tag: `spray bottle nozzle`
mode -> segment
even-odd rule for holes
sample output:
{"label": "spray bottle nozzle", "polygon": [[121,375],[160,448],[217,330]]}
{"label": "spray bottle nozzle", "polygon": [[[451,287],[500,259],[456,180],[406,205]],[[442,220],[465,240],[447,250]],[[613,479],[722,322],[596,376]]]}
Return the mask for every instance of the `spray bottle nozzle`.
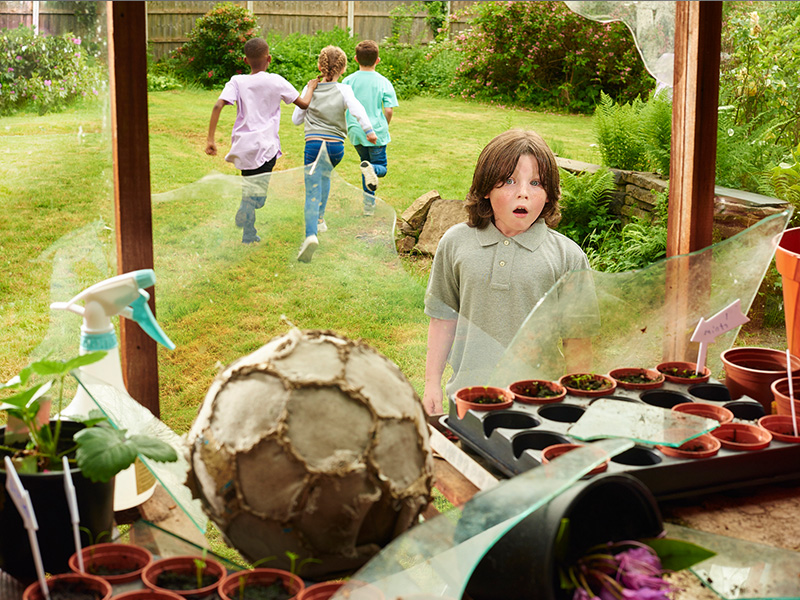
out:
{"label": "spray bottle nozzle", "polygon": [[[117,314],[137,322],[146,333],[157,342],[172,350],[175,346],[159,326],[147,303],[150,296],[144,289],[155,284],[155,272],[151,269],[143,269],[116,276],[93,285],[67,302],[56,302],[51,304],[51,308],[67,310],[83,317],[84,321],[82,331],[86,334],[101,334],[114,331],[110,319]],[[80,306],[78,302],[84,302],[84,307]]]}

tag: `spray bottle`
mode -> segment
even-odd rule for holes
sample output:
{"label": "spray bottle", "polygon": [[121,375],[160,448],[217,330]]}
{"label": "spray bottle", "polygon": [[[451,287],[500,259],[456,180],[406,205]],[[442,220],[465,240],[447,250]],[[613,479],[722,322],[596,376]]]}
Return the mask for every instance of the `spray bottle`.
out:
{"label": "spray bottle", "polygon": [[[156,282],[153,269],[143,269],[116,276],[92,285],[67,302],[54,302],[50,308],[68,310],[83,317],[80,346],[80,355],[102,350],[108,351],[100,361],[79,368],[79,370],[105,382],[128,395],[123,380],[117,337],[110,317],[119,315],[136,321],[151,338],[171,350],[176,348],[157,323],[147,303],[149,296],[145,290]],[[114,511],[125,510],[139,505],[151,496],[155,488],[155,478],[138,459],[133,465],[116,476],[114,504]],[[79,415],[86,416],[98,406],[81,385],[78,390],[73,400],[60,414],[64,417]]]}

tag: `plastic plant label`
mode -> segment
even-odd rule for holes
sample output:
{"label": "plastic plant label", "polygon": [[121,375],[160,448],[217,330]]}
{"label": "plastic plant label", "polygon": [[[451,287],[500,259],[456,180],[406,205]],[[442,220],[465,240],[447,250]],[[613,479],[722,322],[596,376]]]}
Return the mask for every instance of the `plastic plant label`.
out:
{"label": "plastic plant label", "polygon": [[718,421],[647,405],[604,398],[601,398],[591,404],[580,418],[568,431],[569,435],[580,440],[588,441],[605,438],[628,438],[644,444],[677,447],[690,440],[719,427]]}
{"label": "plastic plant label", "polygon": [[728,306],[717,313],[708,320],[701,318],[690,340],[700,344],[696,366],[697,372],[702,372],[705,366],[706,354],[708,344],[713,342],[718,336],[733,330],[749,321],[748,317],[744,315],[741,309],[741,300],[737,299]]}

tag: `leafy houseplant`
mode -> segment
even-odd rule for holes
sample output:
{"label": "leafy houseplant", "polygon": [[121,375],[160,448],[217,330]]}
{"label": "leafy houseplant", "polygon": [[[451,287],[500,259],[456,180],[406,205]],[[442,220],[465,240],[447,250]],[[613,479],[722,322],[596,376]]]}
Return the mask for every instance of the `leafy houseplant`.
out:
{"label": "leafy houseplant", "polygon": [[[133,463],[139,453],[158,462],[172,462],[177,460],[177,453],[171,446],[158,439],[140,435],[128,436],[126,430],[114,429],[100,410],[92,411],[87,419],[78,420],[84,427],[73,436],[74,443],[63,448],[61,411],[63,407],[64,382],[71,370],[100,361],[106,352],[94,352],[65,361],[45,360],[32,363],[9,382],[0,386],[0,390],[9,389],[16,393],[4,399],[0,407],[9,417],[4,444],[0,445],[0,451],[10,455],[18,474],[61,470],[61,457],[75,454],[72,460],[89,480],[106,482]],[[45,398],[55,384],[57,393],[56,409],[57,417],[53,422],[41,424],[40,414],[47,406]],[[20,433],[9,432],[14,418],[24,426]],[[24,444],[20,443],[23,435],[28,438]]]}
{"label": "leafy houseplant", "polygon": [[[81,523],[96,535],[113,527],[113,479],[115,474],[132,464],[138,453],[158,461],[178,460],[175,450],[162,441],[143,436],[128,436],[126,430],[115,430],[101,411],[94,411],[85,419],[60,419],[63,406],[65,381],[70,371],[101,359],[105,352],[84,355],[67,361],[45,360],[32,363],[10,381],[0,386],[0,395],[6,395],[0,402],[0,409],[8,415],[7,425],[0,429],[0,458],[9,457],[31,499],[39,526],[38,537],[49,541],[41,547],[44,568],[50,572],[65,572],[74,549],[69,510],[65,494],[62,457],[67,456],[76,493]],[[32,555],[22,520],[13,503],[5,495],[5,468],[0,468],[0,568],[22,581],[33,581],[36,577]],[[51,402],[57,416],[49,420]],[[82,534],[84,546],[89,540]],[[54,402],[47,397],[52,392]]]}

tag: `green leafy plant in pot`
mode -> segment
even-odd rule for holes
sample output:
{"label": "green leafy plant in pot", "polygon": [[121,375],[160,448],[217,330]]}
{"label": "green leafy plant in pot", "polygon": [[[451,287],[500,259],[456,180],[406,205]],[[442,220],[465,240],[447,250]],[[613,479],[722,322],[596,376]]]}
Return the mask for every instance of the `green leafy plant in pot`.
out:
{"label": "green leafy plant in pot", "polygon": [[[69,511],[64,489],[62,457],[68,456],[77,497],[81,523],[95,536],[113,527],[113,477],[131,465],[139,454],[155,461],[168,462],[177,460],[177,452],[163,441],[148,436],[131,435],[125,430],[115,429],[101,411],[95,409],[85,418],[62,419],[60,415],[64,402],[65,382],[71,371],[102,359],[106,352],[95,352],[67,360],[43,360],[32,363],[0,388],[1,401],[0,408],[9,417],[6,426],[0,429],[0,459],[9,455],[25,489],[29,492],[39,526],[39,540],[48,540],[41,548],[45,570],[54,573],[68,571],[67,562],[74,549]],[[36,579],[35,568],[23,522],[5,489],[6,472],[2,467],[0,474],[0,569],[26,582]],[[56,415],[49,419],[51,405]]]}

